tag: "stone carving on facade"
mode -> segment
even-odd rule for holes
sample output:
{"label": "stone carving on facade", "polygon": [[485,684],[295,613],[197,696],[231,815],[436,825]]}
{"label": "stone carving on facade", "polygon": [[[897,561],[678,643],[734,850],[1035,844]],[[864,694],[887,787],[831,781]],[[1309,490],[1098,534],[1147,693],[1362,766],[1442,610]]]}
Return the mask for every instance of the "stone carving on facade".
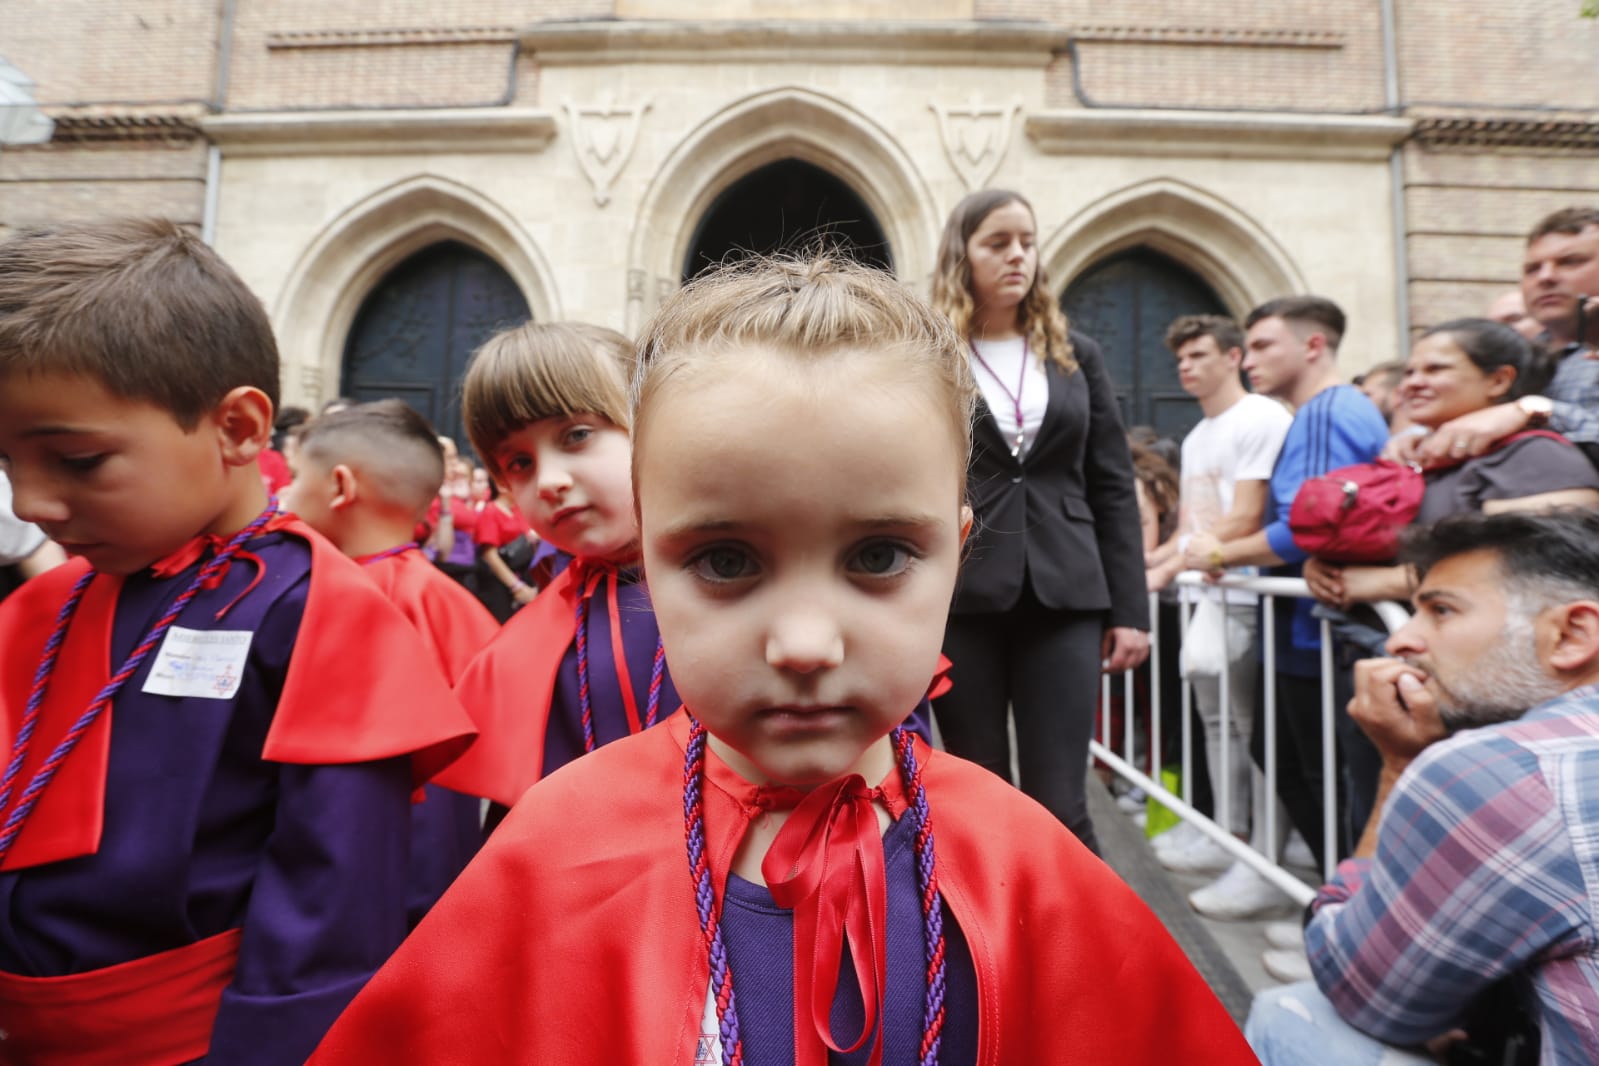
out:
{"label": "stone carving on facade", "polygon": [[628,161],[635,147],[640,123],[653,102],[647,98],[634,105],[617,104],[605,97],[597,105],[575,106],[568,101],[563,101],[576,157],[580,167],[592,186],[596,205],[603,207],[609,202],[611,187]]}
{"label": "stone carving on facade", "polygon": [[317,364],[303,363],[299,367],[299,393],[305,403],[314,410],[319,408],[324,396],[323,381],[323,368]]}
{"label": "stone carving on facade", "polygon": [[968,191],[984,188],[995,174],[1009,147],[1015,117],[1021,106],[1019,102],[995,105],[981,104],[974,99],[965,105],[943,106],[936,102],[928,104],[937,117],[941,142],[948,160]]}

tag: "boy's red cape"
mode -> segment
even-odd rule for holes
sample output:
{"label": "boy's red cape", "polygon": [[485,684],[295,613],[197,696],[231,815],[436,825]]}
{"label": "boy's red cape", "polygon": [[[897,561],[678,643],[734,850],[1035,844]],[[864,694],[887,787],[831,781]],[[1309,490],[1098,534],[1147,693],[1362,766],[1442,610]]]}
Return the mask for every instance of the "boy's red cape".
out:
{"label": "boy's red cape", "polygon": [[466,589],[448,577],[418,551],[406,551],[365,566],[365,570],[387,597],[422,635],[446,681],[454,686],[475,656],[492,640],[500,628],[492,614]]}
{"label": "boy's red cape", "polygon": [[[456,700],[414,630],[356,564],[294,517],[278,514],[265,528],[305,539],[313,556],[306,604],[278,707],[261,754],[265,760],[306,765],[357,763],[410,755],[417,785],[430,780],[469,746],[477,731]],[[49,784],[0,868],[14,870],[95,853],[102,833],[113,704],[95,722]],[[13,799],[111,677],[110,638],[122,578],[100,574],[88,586],[61,648],[27,759],[17,777]],[[43,650],[68,591],[89,565],[76,559],[28,582],[0,608],[0,739],[9,758]]]}
{"label": "boy's red cape", "polygon": [[[694,1064],[709,975],[684,844],[683,769],[688,720],[681,711],[662,726],[607,746],[541,781],[502,824],[479,857],[335,1025],[311,1063],[682,1064]],[[1190,1061],[1224,1065],[1256,1061],[1230,1017],[1147,907],[1043,808],[977,766],[916,744],[930,801],[939,884],[970,948],[978,980],[979,1064],[1086,1062],[1154,1066]],[[714,883],[720,892],[739,841],[756,815],[755,788],[708,753],[704,819]],[[898,770],[883,784],[893,799]]]}
{"label": "boy's red cape", "polygon": [[477,745],[436,780],[439,785],[468,794],[485,797],[508,807],[514,805],[542,773],[545,740],[558,671],[575,633],[575,609],[590,571],[576,559],[527,605],[515,613],[482,650],[456,682],[455,694],[481,728],[489,742]]}

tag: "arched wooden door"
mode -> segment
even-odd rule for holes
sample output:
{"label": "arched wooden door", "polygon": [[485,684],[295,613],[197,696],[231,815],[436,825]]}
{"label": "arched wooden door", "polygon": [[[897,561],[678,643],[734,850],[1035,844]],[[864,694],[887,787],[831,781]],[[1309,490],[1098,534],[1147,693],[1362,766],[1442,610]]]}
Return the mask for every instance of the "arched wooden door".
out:
{"label": "arched wooden door", "polygon": [[717,196],[698,224],[682,269],[685,282],[711,265],[752,253],[799,252],[827,242],[835,245],[862,263],[892,269],[892,258],[883,230],[861,197],[843,181],[820,167],[793,158],[768,164],[739,179]]}
{"label": "arched wooden door", "polygon": [[1120,401],[1122,417],[1127,425],[1152,425],[1160,435],[1179,440],[1203,417],[1196,402],[1181,389],[1173,357],[1164,344],[1165,330],[1176,317],[1189,314],[1230,314],[1213,289],[1199,276],[1173,260],[1143,246],[1102,259],[1070,283],[1060,301],[1072,326],[1100,343]]}
{"label": "arched wooden door", "polygon": [[340,392],[360,402],[397,396],[432,421],[439,432],[453,437],[464,446],[466,440],[460,416],[460,382],[472,352],[497,331],[530,319],[529,305],[511,277],[490,257],[460,242],[444,241],[418,251],[391,270],[363,301],[346,341]]}

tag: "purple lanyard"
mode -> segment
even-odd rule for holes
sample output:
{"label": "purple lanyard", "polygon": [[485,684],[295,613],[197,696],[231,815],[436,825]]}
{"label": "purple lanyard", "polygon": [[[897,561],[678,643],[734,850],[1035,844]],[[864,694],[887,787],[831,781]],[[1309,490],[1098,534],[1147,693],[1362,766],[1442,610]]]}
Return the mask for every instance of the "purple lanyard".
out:
{"label": "purple lanyard", "polygon": [[[40,796],[66,758],[128,680],[207,581],[224,570],[246,542],[258,534],[277,513],[277,498],[272,496],[266,509],[235,535],[199,571],[66,734],[29,781],[0,829],[0,862],[5,858]],[[53,631],[47,640],[10,758],[0,782],[0,811],[9,804],[20,770],[27,755],[60,647],[83,594],[96,574],[91,568],[80,577],[60,610]]]}
{"label": "purple lanyard", "polygon": [[416,547],[414,543],[406,542],[358,559],[358,563],[363,566],[369,566],[388,558],[399,555]]}
{"label": "purple lanyard", "polygon": [[995,382],[1013,405],[1016,427],[1016,433],[1011,449],[1012,458],[1019,456],[1024,440],[1023,402],[1030,352],[1030,342],[1024,337],[1023,355],[1017,389],[1013,393],[983,357],[974,341],[969,340],[969,347],[975,359]]}

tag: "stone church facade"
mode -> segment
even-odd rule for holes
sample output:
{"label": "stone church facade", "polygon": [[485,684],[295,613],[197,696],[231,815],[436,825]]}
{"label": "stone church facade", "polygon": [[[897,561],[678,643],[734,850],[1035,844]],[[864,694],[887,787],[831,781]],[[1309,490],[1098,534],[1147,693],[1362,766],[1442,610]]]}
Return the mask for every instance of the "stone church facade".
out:
{"label": "stone church facade", "polygon": [[163,214],[200,228],[264,300],[281,337],[287,401],[313,405],[341,392],[406,394],[445,425],[451,385],[471,345],[501,318],[584,319],[632,331],[712,248],[710,236],[777,210],[810,227],[849,213],[879,241],[880,261],[925,291],[943,218],[966,191],[994,184],[1024,191],[1037,209],[1043,261],[1071,313],[1110,347],[1130,419],[1180,431],[1184,406],[1157,335],[1171,313],[1211,309],[1240,314],[1269,297],[1308,290],[1333,297],[1350,313],[1346,371],[1400,355],[1404,337],[1445,318],[1478,312],[1516,277],[1525,231],[1549,209],[1599,201],[1599,22],[1578,17],[1579,0],[1351,0],[1129,0],[1113,5],[1082,0],[364,0],[10,0],[0,7],[0,53],[26,73],[56,130],[48,144],[0,149],[0,229],[131,212]]}

